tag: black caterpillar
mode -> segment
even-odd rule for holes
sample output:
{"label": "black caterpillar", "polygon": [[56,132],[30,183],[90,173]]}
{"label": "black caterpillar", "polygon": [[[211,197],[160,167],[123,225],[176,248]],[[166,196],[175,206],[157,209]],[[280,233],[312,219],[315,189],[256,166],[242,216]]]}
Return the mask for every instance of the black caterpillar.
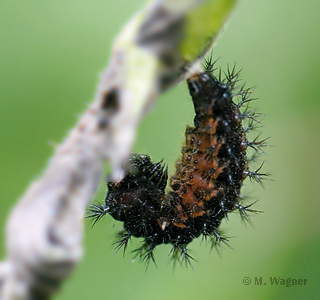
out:
{"label": "black caterpillar", "polygon": [[[212,246],[221,246],[222,242],[228,245],[228,239],[221,234],[219,227],[223,218],[227,218],[228,213],[238,210],[244,220],[249,220],[248,212],[256,213],[260,211],[251,209],[252,204],[244,206],[241,202],[240,191],[244,180],[248,177],[260,183],[264,176],[269,174],[260,173],[261,166],[257,171],[249,171],[248,162],[253,159],[265,144],[266,139],[258,140],[259,136],[252,141],[248,141],[246,133],[260,123],[259,119],[262,115],[250,110],[249,102],[256,99],[251,98],[253,89],[247,89],[243,86],[235,94],[233,90],[239,76],[239,72],[228,69],[225,79],[221,81],[221,71],[217,79],[213,74],[213,64],[210,59],[206,64],[203,72],[194,75],[187,80],[188,85],[195,109],[194,127],[187,127],[185,134],[186,139],[182,149],[182,156],[176,165],[176,172],[170,179],[171,191],[165,192],[168,176],[166,166],[161,162],[153,163],[148,155],[133,154],[129,161],[128,170],[123,180],[118,183],[107,182],[108,190],[104,205],[92,205],[89,217],[94,218],[94,224],[108,213],[116,220],[124,222],[124,229],[118,235],[116,252],[122,248],[126,250],[128,243],[132,236],[145,238],[142,246],[134,251],[138,256],[149,265],[150,260],[154,261],[154,250],[157,245],[170,243],[173,247],[171,253],[174,260],[184,262],[191,265],[191,257],[188,253],[186,246],[194,239],[201,235],[212,242]],[[252,147],[255,153],[252,159],[247,158],[247,148]],[[233,101],[234,96],[241,100],[236,105]],[[248,127],[243,128],[242,123],[246,118]],[[245,107],[244,112],[240,111],[240,107]]]}

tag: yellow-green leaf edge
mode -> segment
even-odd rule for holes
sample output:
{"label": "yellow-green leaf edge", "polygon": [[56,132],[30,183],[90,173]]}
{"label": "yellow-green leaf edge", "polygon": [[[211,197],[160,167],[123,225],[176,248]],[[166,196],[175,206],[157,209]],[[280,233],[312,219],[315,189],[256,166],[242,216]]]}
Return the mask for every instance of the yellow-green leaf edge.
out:
{"label": "yellow-green leaf edge", "polygon": [[187,21],[185,27],[184,38],[180,46],[180,50],[185,60],[191,62],[195,60],[205,50],[209,48],[217,37],[217,35],[229,16],[232,10],[236,4],[237,0],[207,0],[189,12],[186,16]]}

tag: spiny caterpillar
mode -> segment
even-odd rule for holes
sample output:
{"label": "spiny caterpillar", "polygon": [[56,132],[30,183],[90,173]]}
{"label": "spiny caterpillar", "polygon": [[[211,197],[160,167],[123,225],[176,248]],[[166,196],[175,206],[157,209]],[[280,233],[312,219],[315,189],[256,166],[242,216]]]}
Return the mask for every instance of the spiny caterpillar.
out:
{"label": "spiny caterpillar", "polygon": [[[133,154],[129,161],[128,170],[123,180],[117,183],[108,182],[108,191],[104,205],[94,205],[88,210],[92,213],[87,217],[92,217],[95,223],[108,213],[116,220],[124,222],[124,228],[118,235],[118,239],[115,243],[117,252],[122,248],[126,250],[131,237],[144,238],[142,246],[134,251],[149,266],[150,260],[154,261],[154,250],[157,245],[164,244],[172,244],[171,252],[173,260],[191,264],[192,257],[188,254],[187,245],[194,239],[202,235],[205,240],[210,240],[213,246],[221,246],[221,242],[228,245],[228,238],[223,236],[219,229],[222,219],[227,217],[228,213],[238,211],[244,220],[250,220],[248,214],[260,212],[250,208],[254,203],[245,206],[241,201],[240,192],[243,182],[247,177],[260,183],[263,178],[268,175],[260,172],[262,166],[255,171],[250,171],[248,165],[265,144],[266,139],[259,141],[259,136],[250,142],[245,135],[260,123],[259,119],[262,115],[250,110],[249,102],[256,99],[251,98],[253,89],[247,89],[243,86],[235,93],[234,86],[238,82],[239,72],[229,68],[224,80],[221,79],[221,70],[218,78],[213,75],[214,65],[211,60],[207,60],[203,72],[195,74],[187,80],[195,111],[194,127],[187,126],[185,134],[185,142],[182,148],[182,156],[176,165],[176,172],[170,179],[171,191],[165,192],[168,176],[168,170],[162,162],[153,163],[148,155]],[[247,150],[250,146],[255,152],[252,159],[248,159]],[[247,119],[247,127],[243,129],[242,122]],[[238,98],[239,102],[235,104],[232,98]]]}

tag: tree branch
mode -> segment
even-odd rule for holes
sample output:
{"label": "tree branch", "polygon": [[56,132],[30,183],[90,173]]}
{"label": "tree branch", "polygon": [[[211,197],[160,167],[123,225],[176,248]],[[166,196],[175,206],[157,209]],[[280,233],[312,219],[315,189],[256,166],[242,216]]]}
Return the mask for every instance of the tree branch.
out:
{"label": "tree branch", "polygon": [[[150,3],[148,7],[129,23],[115,41],[111,61],[102,78],[94,101],[56,151],[42,177],[33,182],[13,210],[9,218],[6,231],[7,253],[6,259],[0,266],[0,299],[49,299],[54,292],[58,290],[61,283],[71,272],[81,257],[82,253],[83,220],[86,208],[96,189],[102,173],[104,160],[108,159],[113,169],[112,178],[115,182],[123,176],[123,164],[127,160],[137,127],[142,117],[161,93],[185,78],[195,69],[199,69],[202,58],[213,43],[218,31],[228,16],[236,0],[157,0]],[[214,21],[208,21],[208,11],[212,13]]]}

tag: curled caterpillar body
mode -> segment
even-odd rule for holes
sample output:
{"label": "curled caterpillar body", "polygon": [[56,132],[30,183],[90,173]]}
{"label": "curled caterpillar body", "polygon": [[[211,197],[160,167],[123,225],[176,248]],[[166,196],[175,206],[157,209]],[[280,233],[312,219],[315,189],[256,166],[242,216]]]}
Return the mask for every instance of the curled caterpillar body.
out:
{"label": "curled caterpillar body", "polygon": [[[123,247],[125,251],[131,237],[144,237],[143,245],[136,251],[136,255],[149,264],[150,260],[154,261],[153,250],[157,245],[170,243],[173,247],[171,252],[174,259],[191,265],[191,257],[188,253],[186,246],[194,239],[201,235],[205,238],[211,240],[213,247],[222,243],[227,244],[228,239],[221,234],[219,227],[222,219],[227,217],[228,213],[238,210],[243,220],[249,220],[248,212],[259,212],[250,208],[252,204],[245,206],[240,203],[240,191],[244,181],[248,176],[261,184],[261,179],[268,174],[259,173],[260,168],[256,171],[249,171],[247,152],[249,146],[258,153],[265,144],[265,140],[259,140],[247,141],[246,132],[254,127],[258,120],[259,114],[249,111],[248,106],[243,112],[239,109],[252,100],[251,96],[252,90],[242,87],[237,93],[233,92],[234,86],[238,79],[238,74],[235,69],[229,70],[224,81],[215,77],[212,73],[213,64],[209,61],[205,67],[205,71],[194,75],[187,80],[195,111],[194,126],[186,128],[185,137],[185,142],[182,148],[182,155],[176,165],[176,172],[170,179],[171,191],[165,192],[168,175],[166,166],[161,162],[153,163],[147,155],[134,154],[130,159],[128,170],[124,179],[119,183],[108,183],[108,191],[104,205],[99,206],[95,205],[90,209],[91,213],[88,217],[94,218],[95,222],[108,213],[116,220],[124,222],[124,230],[119,233],[119,237],[116,243],[118,250]],[[249,119],[248,128],[243,128],[242,120]],[[241,97],[238,105],[233,102],[233,97]]]}

